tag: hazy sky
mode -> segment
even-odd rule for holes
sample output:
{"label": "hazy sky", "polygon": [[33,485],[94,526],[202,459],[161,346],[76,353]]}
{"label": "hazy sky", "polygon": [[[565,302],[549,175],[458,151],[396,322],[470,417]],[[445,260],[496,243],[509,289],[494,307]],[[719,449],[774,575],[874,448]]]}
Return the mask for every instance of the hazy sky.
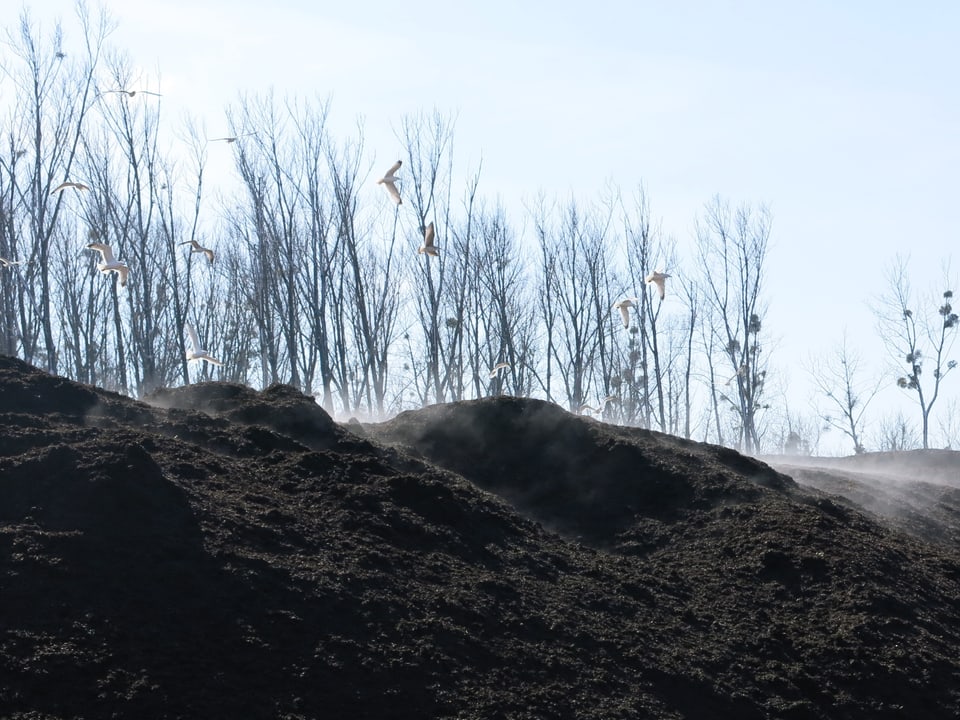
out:
{"label": "hazy sky", "polygon": [[[367,148],[384,168],[402,154],[394,132],[404,114],[435,109],[456,116],[455,158],[463,171],[483,160],[481,192],[520,214],[522,200],[538,193],[593,201],[610,181],[628,192],[643,182],[665,233],[675,239],[679,258],[692,257],[693,220],[715,193],[735,204],[767,204],[774,218],[768,265],[769,328],[777,342],[773,362],[788,377],[791,402],[805,412],[811,391],[798,359],[827,350],[847,329],[880,372],[887,361],[876,339],[869,301],[885,288],[884,271],[897,253],[910,254],[914,288],[942,292],[942,261],[949,259],[957,242],[956,208],[960,199],[960,3],[864,1],[792,3],[706,0],[552,3],[532,12],[523,3],[426,1],[302,2],[230,0],[123,2],[106,3],[120,24],[111,40],[143,70],[144,87],[162,90],[166,118],[175,122],[185,110],[203,119],[210,137],[228,133],[222,109],[247,90],[331,97],[331,126],[347,137],[362,116]],[[25,4],[39,20],[61,15],[72,28],[73,2],[37,0]],[[960,396],[959,376],[947,378],[945,401]],[[891,407],[903,393],[891,387],[880,400]],[[667,270],[683,275],[683,264]]]}

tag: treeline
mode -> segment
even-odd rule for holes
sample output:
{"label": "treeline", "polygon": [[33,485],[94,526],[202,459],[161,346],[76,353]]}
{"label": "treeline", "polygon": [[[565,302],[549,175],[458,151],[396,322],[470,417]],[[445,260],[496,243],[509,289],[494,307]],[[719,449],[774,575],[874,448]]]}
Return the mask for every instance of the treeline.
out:
{"label": "treeline", "polygon": [[[437,112],[403,117],[397,135],[401,146],[400,207],[373,182],[395,157],[371,163],[361,128],[345,139],[329,131],[329,103],[321,99],[244,94],[225,112],[231,135],[210,141],[190,120],[170,130],[162,114],[164,97],[146,93],[127,55],[109,48],[110,21],[79,8],[80,39],[67,46],[60,28],[42,38],[25,13],[2,55],[3,150],[0,154],[0,256],[18,264],[0,268],[0,351],[77,380],[141,397],[156,388],[212,378],[262,387],[279,381],[300,387],[333,413],[371,417],[432,403],[504,393],[542,397],[605,419],[755,450],[782,450],[787,431],[763,422],[769,405],[764,285],[771,218],[765,208],[713,198],[696,220],[693,256],[680,269],[673,239],[664,237],[644,189],[612,191],[592,202],[538,200],[519,221],[482,193],[481,172],[454,168],[454,122]],[[206,172],[211,152],[233,154],[239,190],[209,187]],[[130,267],[128,283],[97,272],[91,241],[106,243]],[[222,369],[188,362],[184,326],[194,325],[205,348],[224,363]],[[439,257],[417,253],[427,224],[434,223]],[[655,269],[667,271],[666,300],[642,280]],[[614,302],[634,297],[626,328]],[[214,261],[182,244],[192,241],[214,250]],[[90,187],[52,192],[65,179]]]}

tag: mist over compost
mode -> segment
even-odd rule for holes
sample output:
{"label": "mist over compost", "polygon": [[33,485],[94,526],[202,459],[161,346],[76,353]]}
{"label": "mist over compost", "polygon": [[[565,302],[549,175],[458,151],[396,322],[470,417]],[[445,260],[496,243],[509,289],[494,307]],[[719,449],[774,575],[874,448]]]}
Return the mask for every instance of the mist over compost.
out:
{"label": "mist over compost", "polygon": [[[584,419],[545,402],[505,397],[428,407],[379,424],[336,423],[310,398],[285,385],[258,392],[239,385],[210,383],[159,391],[143,403],[46,374],[12,358],[0,359],[0,716],[21,718],[597,718],[949,718],[960,703],[960,578],[954,488],[942,484],[936,541],[847,497],[824,493],[785,465],[771,466],[728,449]],[[899,457],[916,476],[960,467],[956,454]],[[830,468],[802,468],[841,486],[855,472],[864,488],[871,479],[857,457],[841,475]]]}
{"label": "mist over compost", "polygon": [[911,450],[899,452],[880,452],[840,458],[768,457],[767,461],[802,484],[840,496],[884,519],[889,524],[925,540],[955,548],[960,547],[960,516],[957,511],[960,506],[960,452],[949,450]]}

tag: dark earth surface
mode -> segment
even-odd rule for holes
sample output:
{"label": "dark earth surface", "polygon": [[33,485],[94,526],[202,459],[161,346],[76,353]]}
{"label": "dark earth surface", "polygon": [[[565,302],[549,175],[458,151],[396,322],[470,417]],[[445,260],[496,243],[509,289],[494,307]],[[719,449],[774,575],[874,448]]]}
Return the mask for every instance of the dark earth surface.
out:
{"label": "dark earth surface", "polygon": [[285,385],[259,392],[237,385],[210,383],[157,392],[144,403],[51,376],[11,358],[0,361],[0,718],[59,718],[956,718],[960,707],[960,452],[932,451],[833,459],[767,458],[768,464],[728,449],[588,420],[541,401],[506,397],[427,407],[380,424],[336,423],[310,398]]}

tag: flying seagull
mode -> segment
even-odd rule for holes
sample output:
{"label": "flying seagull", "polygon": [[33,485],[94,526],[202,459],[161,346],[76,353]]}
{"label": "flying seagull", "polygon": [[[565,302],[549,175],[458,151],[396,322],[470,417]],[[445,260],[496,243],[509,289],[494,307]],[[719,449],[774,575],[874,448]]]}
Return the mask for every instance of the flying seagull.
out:
{"label": "flying seagull", "polygon": [[221,366],[224,364],[212,356],[200,346],[199,340],[196,331],[190,323],[186,321],[185,329],[189,336],[191,348],[186,351],[186,359],[189,361],[204,361],[217,366]]}
{"label": "flying seagull", "polygon": [[112,250],[108,245],[98,242],[93,242],[85,246],[89,249],[94,250],[99,252],[103,261],[97,264],[97,270],[104,274],[114,272],[119,276],[121,288],[126,286],[129,269],[127,265],[115,259]]}
{"label": "flying seagull", "polygon": [[498,374],[500,370],[509,368],[510,367],[509,363],[505,362],[499,362],[490,370],[489,377],[494,378]]}
{"label": "flying seagull", "polygon": [[66,189],[71,187],[76,189],[79,191],[89,191],[91,187],[79,182],[65,181],[52,190],[50,194],[53,195]]}
{"label": "flying seagull", "polygon": [[116,93],[123,94],[131,98],[136,96],[139,93],[161,97],[161,94],[156,92],[141,90],[136,90],[116,89],[114,90],[109,90],[101,91],[100,95],[111,93]]}
{"label": "flying seagull", "polygon": [[432,221],[427,227],[424,233],[424,244],[418,249],[418,253],[433,256],[439,256],[439,251],[434,244],[435,235],[434,224]]}
{"label": "flying seagull", "polygon": [[215,255],[213,250],[202,246],[195,240],[191,240],[184,242],[178,244],[182,245],[191,245],[191,253],[204,253],[211,264],[214,262]]}
{"label": "flying seagull", "polygon": [[387,172],[383,177],[377,180],[377,184],[383,184],[389,194],[397,205],[402,204],[402,200],[398,190],[395,184],[396,178],[395,174],[400,168],[402,164],[402,160],[398,160]]}
{"label": "flying seagull", "polygon": [[0,256],[0,263],[4,268],[8,268],[17,265],[23,264],[27,262],[22,260],[11,260]]}
{"label": "flying seagull", "polygon": [[244,137],[252,136],[257,133],[246,133],[236,136],[228,136],[216,138],[208,139],[209,142],[223,141],[228,144],[235,143],[239,138]]}
{"label": "flying seagull", "polygon": [[614,303],[613,308],[619,310],[621,315],[623,324],[625,328],[629,328],[630,321],[629,310],[630,307],[635,307],[638,298],[634,297],[635,298],[627,298]]}
{"label": "flying seagull", "polygon": [[645,279],[646,284],[655,284],[658,289],[660,299],[663,300],[665,296],[665,280],[671,276],[658,270],[657,271],[651,272]]}

